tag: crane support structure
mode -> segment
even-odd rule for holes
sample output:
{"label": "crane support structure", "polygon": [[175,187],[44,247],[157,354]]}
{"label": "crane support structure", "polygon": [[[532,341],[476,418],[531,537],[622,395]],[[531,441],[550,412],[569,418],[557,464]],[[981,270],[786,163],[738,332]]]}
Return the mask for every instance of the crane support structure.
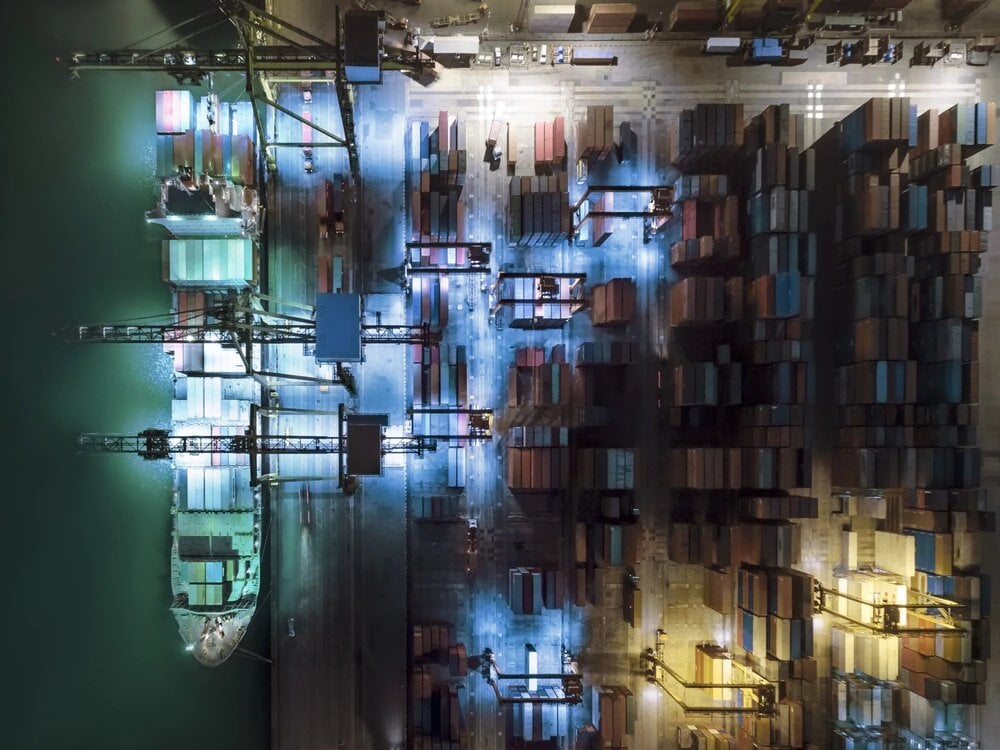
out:
{"label": "crane support structure", "polygon": [[[969,633],[957,614],[963,607],[959,602],[910,589],[907,593],[907,603],[895,603],[884,601],[873,602],[842,592],[824,587],[818,582],[814,582],[814,599],[816,611],[827,614],[868,630],[877,635],[963,637]],[[830,601],[836,597],[871,609],[872,622],[863,622],[842,613]],[[909,627],[903,624],[903,612],[912,611],[932,623],[934,627]]]}
{"label": "crane support structure", "polygon": [[[247,454],[252,456],[267,454],[337,454],[347,451],[347,437],[329,436],[297,436],[261,435],[249,431],[238,435],[172,435],[166,430],[148,429],[134,435],[88,433],[78,437],[77,445],[81,451],[89,453],[125,453],[136,454],[148,460],[164,459],[177,454]],[[382,453],[413,453],[419,455],[436,449],[436,440],[423,436],[387,437],[382,440]]]}
{"label": "crane support structure", "polygon": [[[479,672],[496,694],[499,704],[553,704],[576,705],[583,701],[583,676],[571,663],[568,671],[556,673],[504,673],[500,671],[491,648],[487,648],[479,658]],[[499,683],[515,681],[524,683],[530,680],[547,681],[556,681],[560,684],[556,686],[557,697],[533,696],[520,696],[504,695]]]}
{"label": "crane support structure", "polygon": [[[647,681],[663,690],[681,709],[685,714],[718,715],[774,715],[776,707],[777,686],[734,660],[734,666],[741,666],[741,671],[748,679],[742,682],[714,683],[687,681],[667,663],[666,650],[666,632],[657,629],[655,647],[648,648],[640,655],[640,662],[645,670]],[[686,693],[688,689],[699,691],[709,689],[740,689],[744,691],[744,705],[721,706],[712,704],[699,705],[688,702]]]}
{"label": "crane support structure", "polygon": [[[85,71],[161,72],[171,76],[181,85],[190,84],[199,85],[213,72],[243,72],[246,78],[246,90],[253,106],[259,140],[266,152],[269,146],[264,117],[258,104],[272,107],[296,119],[302,119],[278,104],[272,93],[268,76],[273,74],[281,81],[289,81],[289,74],[308,71],[330,75],[336,90],[345,135],[340,136],[308,123],[331,140],[321,145],[347,148],[352,175],[358,178],[360,173],[353,107],[354,91],[346,76],[342,35],[342,18],[339,6],[335,10],[336,37],[332,43],[242,0],[216,0],[217,15],[202,27],[158,47],[80,51],[58,58],[73,78]],[[225,21],[231,22],[237,30],[239,46],[204,49],[192,44],[190,40]],[[388,49],[380,65],[381,69],[423,73],[423,64],[419,56],[406,50]],[[203,19],[216,11],[207,11],[150,37],[144,41]]]}
{"label": "crane support structure", "polygon": [[[315,325],[309,324],[297,324],[253,326],[217,324],[197,325],[165,324],[161,325],[101,325],[64,327],[62,333],[66,340],[83,343],[126,344],[145,343],[232,343],[234,338],[258,344],[310,344],[316,341]],[[412,344],[432,346],[440,342],[441,333],[430,329],[429,324],[413,325],[374,325],[362,325],[362,344]]]}

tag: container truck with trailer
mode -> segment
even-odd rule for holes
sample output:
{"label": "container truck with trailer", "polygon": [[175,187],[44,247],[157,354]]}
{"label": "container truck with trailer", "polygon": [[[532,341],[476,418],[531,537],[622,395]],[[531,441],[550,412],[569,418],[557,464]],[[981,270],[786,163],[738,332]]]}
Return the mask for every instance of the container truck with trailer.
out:
{"label": "container truck with trailer", "polygon": [[570,50],[570,65],[598,65],[613,66],[618,64],[618,58],[610,50],[573,47]]}
{"label": "container truck with trailer", "polygon": [[498,145],[499,140],[503,131],[503,126],[501,120],[493,119],[486,141],[486,146],[491,149],[491,159],[495,161],[499,160],[503,154],[502,147]]}
{"label": "container truck with trailer", "polygon": [[344,181],[341,175],[335,175],[333,184],[327,181],[330,199],[330,219],[335,235],[340,236],[345,235],[344,204]]}
{"label": "container truck with trailer", "polygon": [[703,51],[707,54],[737,54],[742,50],[743,42],[740,37],[709,37],[706,41]]}

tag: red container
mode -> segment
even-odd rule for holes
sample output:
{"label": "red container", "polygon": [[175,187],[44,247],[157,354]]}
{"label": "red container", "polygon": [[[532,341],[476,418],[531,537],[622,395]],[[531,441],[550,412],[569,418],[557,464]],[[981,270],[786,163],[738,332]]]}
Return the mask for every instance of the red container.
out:
{"label": "red container", "polygon": [[438,122],[438,150],[440,155],[448,151],[450,147],[449,142],[449,138],[448,115],[447,111],[440,111]]}

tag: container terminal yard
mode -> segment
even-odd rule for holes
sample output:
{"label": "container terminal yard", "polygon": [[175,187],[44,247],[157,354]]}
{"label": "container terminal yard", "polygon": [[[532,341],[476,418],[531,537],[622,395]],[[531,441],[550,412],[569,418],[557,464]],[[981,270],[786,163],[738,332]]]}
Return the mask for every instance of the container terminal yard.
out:
{"label": "container terminal yard", "polygon": [[[162,274],[173,304],[141,321],[72,322],[62,333],[70,342],[160,346],[173,365],[172,429],[80,436],[82,451],[135,454],[173,467],[170,607],[185,647],[203,665],[223,670],[253,618],[269,619],[272,748],[632,748],[991,749],[999,732],[997,670],[990,667],[993,497],[1000,468],[1000,391],[984,374],[1000,357],[991,329],[1000,321],[1000,290],[990,247],[993,191],[1000,183],[997,125],[999,12],[984,1],[641,3],[367,1],[341,7],[275,0],[262,9],[240,2],[219,4],[237,32],[231,49],[200,48],[190,29],[176,46],[67,54],[61,61],[77,76],[145,69],[166,74],[148,99],[156,112],[156,176],[161,188],[144,219],[162,240]],[[235,102],[217,94],[215,77],[244,73],[247,86]]]}

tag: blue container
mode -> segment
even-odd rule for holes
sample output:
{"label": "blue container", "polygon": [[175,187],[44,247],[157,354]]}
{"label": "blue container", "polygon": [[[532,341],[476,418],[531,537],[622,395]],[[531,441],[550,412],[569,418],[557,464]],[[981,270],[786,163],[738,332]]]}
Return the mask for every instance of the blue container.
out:
{"label": "blue container", "polygon": [[800,314],[801,310],[801,275],[798,273],[788,273],[780,275],[784,277],[783,283],[785,287],[785,296],[781,297],[785,305],[785,315],[792,316]]}
{"label": "blue container", "polygon": [[793,619],[790,624],[790,658],[794,660],[802,658],[803,650],[803,621],[799,619]]}
{"label": "blue container", "polygon": [[933,573],[935,569],[935,538],[932,533],[906,529],[905,532],[915,538],[915,567],[921,571]]}

